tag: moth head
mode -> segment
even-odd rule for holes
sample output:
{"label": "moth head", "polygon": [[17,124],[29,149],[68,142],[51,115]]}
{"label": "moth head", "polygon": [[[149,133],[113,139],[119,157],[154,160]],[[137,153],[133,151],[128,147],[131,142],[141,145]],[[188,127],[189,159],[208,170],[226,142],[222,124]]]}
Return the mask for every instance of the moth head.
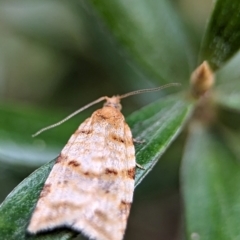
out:
{"label": "moth head", "polygon": [[104,103],[104,107],[112,107],[120,111],[121,111],[122,107],[120,103],[120,97],[118,96],[115,96],[111,97],[106,97],[106,102]]}

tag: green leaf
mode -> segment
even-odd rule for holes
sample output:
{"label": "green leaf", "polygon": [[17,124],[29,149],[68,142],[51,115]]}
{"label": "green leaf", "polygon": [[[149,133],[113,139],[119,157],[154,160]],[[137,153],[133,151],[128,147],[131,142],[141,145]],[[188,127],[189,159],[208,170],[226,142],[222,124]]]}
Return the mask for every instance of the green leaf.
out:
{"label": "green leaf", "polygon": [[178,96],[171,96],[160,100],[143,108],[139,111],[132,114],[126,119],[132,131],[133,137],[137,139],[144,140],[144,143],[135,145],[136,151],[136,157],[137,161],[140,165],[144,167],[144,170],[137,168],[135,182],[137,186],[141,181],[149,172],[157,162],[159,158],[165,151],[169,145],[177,136],[180,132],[185,122],[191,114],[192,110],[192,104],[189,102],[182,99]]}
{"label": "green leaf", "polygon": [[[151,199],[161,195],[163,196],[167,193],[171,192],[178,191],[179,187],[179,170],[180,166],[181,158],[175,156],[182,156],[185,143],[186,135],[184,131],[171,143],[171,144],[164,153],[159,160],[156,165],[152,168],[151,173],[147,175],[147,178],[142,181],[139,188],[138,186],[134,193],[134,202],[142,201],[146,202],[146,198]],[[144,199],[142,198],[144,195]]]}
{"label": "green leaf", "polygon": [[[136,152],[137,160],[146,170],[137,169],[136,180],[136,186],[142,180],[154,165],[160,156],[166,149],[169,144],[173,141],[180,131],[184,123],[188,118],[192,108],[192,103],[179,98],[179,96],[171,96],[165,99],[162,99],[134,113],[127,119],[132,128],[133,136],[146,142],[136,145]],[[51,161],[40,168],[18,185],[2,204],[0,208],[0,231],[6,239],[26,239],[25,236],[26,229],[31,213],[33,210],[43,185],[55,161]],[[71,234],[67,231],[65,232],[57,232],[33,238],[34,239],[61,239],[71,239]]]}
{"label": "green leaf", "polygon": [[216,134],[198,123],[194,123],[190,129],[190,134],[185,151],[182,166],[182,187],[185,206],[187,239],[200,239],[209,240],[216,239],[220,240],[233,239],[239,239],[240,233],[239,223],[240,209],[240,191],[239,187],[240,177],[240,166],[239,161],[231,151],[227,148],[223,139]]}
{"label": "green leaf", "polygon": [[97,11],[97,12],[113,35],[126,49],[125,54],[130,56],[140,65],[154,76],[161,81],[167,81],[167,79],[171,79],[173,81],[186,81],[189,77],[192,68],[193,58],[192,50],[181,22],[176,13],[169,2],[164,0],[159,1],[153,0],[110,0],[112,1],[105,0],[101,1],[93,0],[88,0],[92,4],[93,12]]}
{"label": "green leaf", "polygon": [[207,28],[203,41],[200,57],[201,62],[207,60],[210,64],[213,70],[217,70],[239,50],[240,44],[240,4],[239,0],[233,0],[229,1],[223,0],[217,0],[215,6],[215,7]]}
{"label": "green leaf", "polygon": [[2,202],[13,188],[19,184],[19,183],[36,169],[36,167],[26,166],[19,164],[13,164],[3,161],[2,162],[0,158],[0,184],[1,188],[0,193],[0,203]]}

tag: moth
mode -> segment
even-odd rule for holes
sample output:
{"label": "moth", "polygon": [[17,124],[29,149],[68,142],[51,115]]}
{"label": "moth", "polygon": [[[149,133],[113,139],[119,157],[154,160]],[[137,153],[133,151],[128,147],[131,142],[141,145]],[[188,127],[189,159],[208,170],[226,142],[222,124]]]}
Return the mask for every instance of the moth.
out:
{"label": "moth", "polygon": [[106,101],[103,107],[95,112],[79,126],[59,155],[45,183],[31,217],[27,230],[31,234],[36,234],[39,232],[51,230],[58,227],[64,226],[79,232],[91,239],[102,240],[122,240],[124,235],[131,206],[133,200],[135,169],[136,165],[135,152],[131,130],[127,124],[121,110],[120,100],[126,97],[144,92],[155,91],[171,86],[180,85],[176,83],[172,83],[157,88],[140,90],[128,93],[120,96],[106,97],[102,97],[78,110],[63,120],[39,131],[35,135],[60,124],[85,109],[101,101]]}

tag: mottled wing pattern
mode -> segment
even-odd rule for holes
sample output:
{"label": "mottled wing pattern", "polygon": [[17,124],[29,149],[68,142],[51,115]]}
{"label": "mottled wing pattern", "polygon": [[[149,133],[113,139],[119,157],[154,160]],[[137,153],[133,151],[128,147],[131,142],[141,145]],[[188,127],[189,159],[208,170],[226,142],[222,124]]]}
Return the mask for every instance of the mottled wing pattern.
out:
{"label": "mottled wing pattern", "polygon": [[84,121],[78,129],[71,137],[69,141],[62,151],[55,164],[44,186],[31,219],[28,229],[29,233],[36,233],[40,231],[52,229],[61,226],[67,226],[73,229],[80,231],[92,239],[103,240],[121,240],[124,234],[129,213],[133,197],[135,169],[135,152],[131,132],[121,112],[111,107],[105,107],[94,112],[91,117]]}

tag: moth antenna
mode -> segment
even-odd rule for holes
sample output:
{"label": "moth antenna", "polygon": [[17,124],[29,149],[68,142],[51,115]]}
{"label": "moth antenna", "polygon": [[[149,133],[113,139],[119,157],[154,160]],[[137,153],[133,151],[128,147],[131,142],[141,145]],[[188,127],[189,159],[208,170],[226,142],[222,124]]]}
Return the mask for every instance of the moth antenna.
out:
{"label": "moth antenna", "polygon": [[154,88],[144,89],[134,91],[124,94],[118,97],[121,98],[119,99],[125,98],[130,96],[139,94],[147,92],[152,92],[157,91],[173,86],[179,86],[182,84],[178,83],[171,83],[158,87]]}
{"label": "moth antenna", "polygon": [[[60,125],[71,118],[79,113],[95,104],[107,99],[107,98],[105,95],[104,97],[100,97],[100,98],[92,102],[77,110],[62,120],[56,123],[41,129],[39,131],[32,135],[32,137],[36,137],[37,136],[43,132],[47,130],[51,129]],[[137,90],[132,92],[127,93],[120,96],[119,97],[120,99],[125,98],[130,96],[139,94],[147,92],[152,92],[157,91],[173,86],[179,86],[182,84],[178,83],[171,83],[158,87],[154,88]]]}
{"label": "moth antenna", "polygon": [[107,97],[103,96],[105,97],[100,97],[100,98],[92,102],[77,110],[71,114],[67,116],[67,117],[56,123],[41,129],[39,131],[32,135],[32,137],[36,137],[37,136],[41,133],[45,131],[53,128],[60,125],[71,118],[79,113],[95,104],[100,102],[104,100],[106,100]]}

